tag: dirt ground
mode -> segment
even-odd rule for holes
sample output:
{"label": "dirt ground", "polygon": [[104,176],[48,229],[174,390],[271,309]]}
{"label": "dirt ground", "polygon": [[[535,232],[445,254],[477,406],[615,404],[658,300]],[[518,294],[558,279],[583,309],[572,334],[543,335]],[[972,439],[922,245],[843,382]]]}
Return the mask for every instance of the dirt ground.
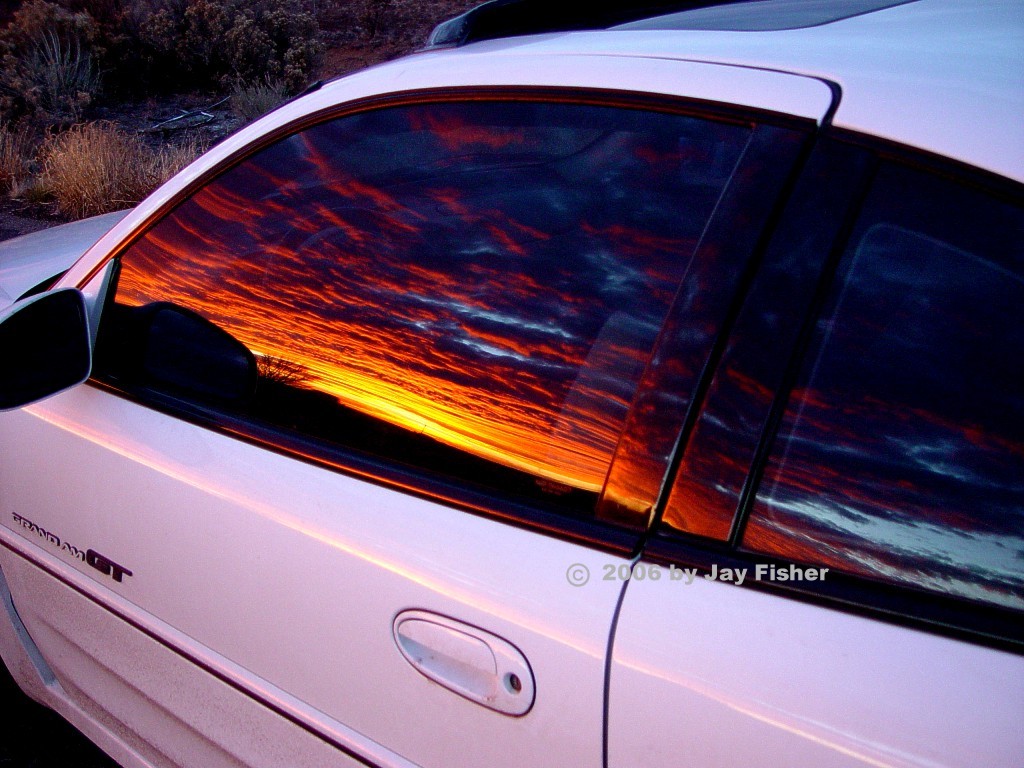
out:
{"label": "dirt ground", "polygon": [[[59,219],[44,219],[22,214],[19,207],[9,203],[1,203],[0,208],[0,241],[39,230],[61,223]],[[0,761],[0,766],[4,765]]]}

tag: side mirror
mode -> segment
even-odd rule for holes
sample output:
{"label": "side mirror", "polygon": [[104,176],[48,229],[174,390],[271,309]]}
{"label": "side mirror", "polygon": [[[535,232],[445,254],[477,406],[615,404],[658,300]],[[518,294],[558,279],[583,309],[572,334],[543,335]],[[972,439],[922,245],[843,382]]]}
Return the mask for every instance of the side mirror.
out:
{"label": "side mirror", "polygon": [[169,302],[157,302],[140,307],[122,309],[121,323],[131,331],[122,339],[121,356],[121,371],[126,378],[141,386],[171,393],[177,393],[223,403],[245,400],[256,390],[257,364],[254,356],[248,348],[226,331],[197,313]]}
{"label": "side mirror", "polygon": [[0,410],[8,410],[32,403],[84,382],[90,375],[92,355],[86,306],[83,295],[77,289],[69,288],[44,293],[18,302],[0,316]]}

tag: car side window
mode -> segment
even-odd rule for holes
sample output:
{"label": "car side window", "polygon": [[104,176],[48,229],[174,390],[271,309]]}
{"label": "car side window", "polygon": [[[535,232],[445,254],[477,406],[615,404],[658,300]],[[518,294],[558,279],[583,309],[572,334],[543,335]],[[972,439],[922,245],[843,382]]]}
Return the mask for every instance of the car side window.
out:
{"label": "car side window", "polygon": [[784,414],[742,542],[743,549],[804,563],[822,564],[847,573],[989,605],[1024,609],[1024,258],[1021,207],[1010,200],[933,175],[893,165],[882,165],[853,231]]}
{"label": "car side window", "polygon": [[129,392],[170,397],[313,440],[321,451],[353,451],[585,514],[591,511],[608,469],[628,408],[673,296],[718,198],[742,155],[751,127],[675,114],[585,104],[476,101],[394,106],[337,118],[283,139],[229,169],[177,207],[124,252],[114,298],[102,319],[97,376]]}

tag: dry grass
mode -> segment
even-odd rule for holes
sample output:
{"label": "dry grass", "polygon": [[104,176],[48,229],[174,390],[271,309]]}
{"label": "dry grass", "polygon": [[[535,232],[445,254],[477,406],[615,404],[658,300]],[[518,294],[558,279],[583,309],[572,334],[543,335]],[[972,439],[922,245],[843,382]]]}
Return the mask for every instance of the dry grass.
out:
{"label": "dry grass", "polygon": [[140,201],[156,187],[196,157],[202,149],[193,142],[155,149],[148,147],[139,137],[123,132],[110,123],[96,122],[76,126],[50,139],[41,151],[42,182],[62,215],[77,218],[123,209]]}
{"label": "dry grass", "polygon": [[23,183],[25,179],[29,176],[31,163],[34,157],[34,147],[30,138],[25,132],[12,130],[6,125],[0,125],[0,193],[6,193]]}
{"label": "dry grass", "polygon": [[250,122],[272,110],[287,98],[287,90],[283,81],[267,80],[263,82],[236,86],[231,93],[231,106],[233,111],[246,122]]}

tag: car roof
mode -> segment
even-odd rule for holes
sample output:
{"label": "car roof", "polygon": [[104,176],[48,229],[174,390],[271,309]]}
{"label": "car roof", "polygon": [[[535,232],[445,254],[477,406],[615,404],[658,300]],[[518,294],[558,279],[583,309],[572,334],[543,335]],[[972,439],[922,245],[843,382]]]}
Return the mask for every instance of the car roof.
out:
{"label": "car roof", "polygon": [[[918,0],[895,5],[866,0],[762,0],[665,14],[601,30],[559,32],[496,39],[464,45],[453,54],[520,58],[574,54],[696,61],[796,74],[821,79],[838,87],[841,96],[831,124],[941,154],[1024,182],[1024,5],[1018,0]],[[637,82],[635,90],[644,91],[644,82]]]}

